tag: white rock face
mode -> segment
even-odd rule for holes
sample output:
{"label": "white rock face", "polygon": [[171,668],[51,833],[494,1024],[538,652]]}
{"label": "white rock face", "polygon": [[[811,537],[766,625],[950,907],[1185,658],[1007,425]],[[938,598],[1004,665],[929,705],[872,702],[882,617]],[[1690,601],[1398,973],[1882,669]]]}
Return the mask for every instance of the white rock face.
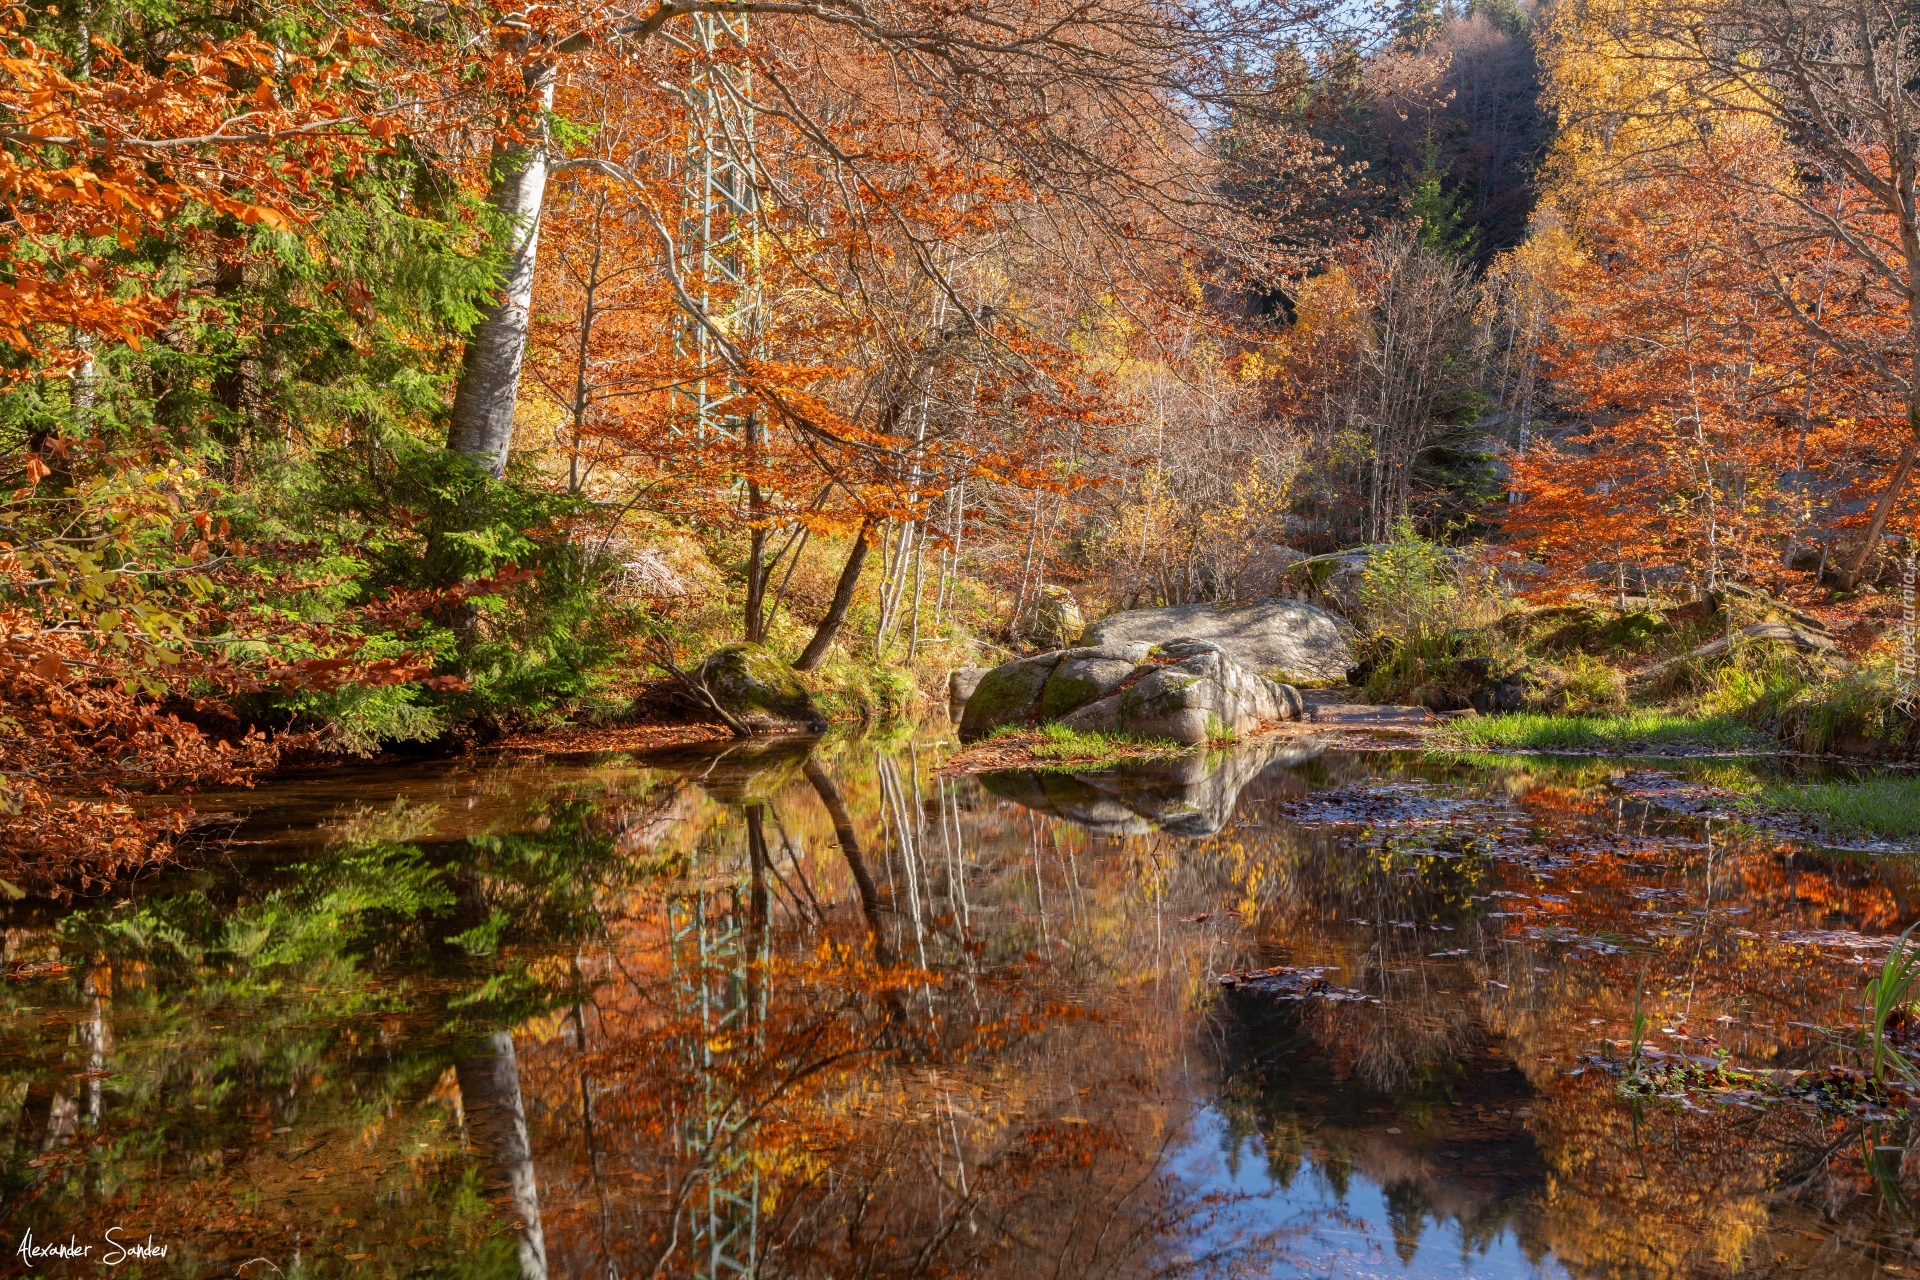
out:
{"label": "white rock face", "polygon": [[1242,668],[1212,642],[1182,638],[1161,646],[1156,657],[1176,659],[1057,719],[1063,726],[1085,732],[1122,733],[1143,739],[1165,739],[1191,745],[1221,737],[1250,735],[1266,723],[1300,718],[1303,708],[1297,691]]}
{"label": "white rock face", "polygon": [[1304,707],[1298,691],[1243,668],[1211,641],[1175,639],[1157,647],[1141,643],[1064,650],[1015,660],[989,672],[966,703],[959,726],[962,741],[974,741],[1001,727],[1057,722],[1079,730],[1169,740],[1192,746],[1225,736],[1244,736],[1273,721],[1302,718]]}
{"label": "white rock face", "polygon": [[1278,680],[1341,680],[1353,662],[1349,624],[1331,612],[1300,602],[1275,598],[1230,607],[1208,603],[1121,612],[1095,623],[1080,641],[1083,646],[1111,646],[1135,643],[1165,644],[1181,638],[1212,642],[1244,669]]}

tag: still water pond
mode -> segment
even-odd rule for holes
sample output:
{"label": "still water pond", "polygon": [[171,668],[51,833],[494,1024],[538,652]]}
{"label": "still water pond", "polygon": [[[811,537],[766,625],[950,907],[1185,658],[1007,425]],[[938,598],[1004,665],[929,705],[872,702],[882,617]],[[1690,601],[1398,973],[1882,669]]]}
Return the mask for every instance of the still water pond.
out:
{"label": "still water pond", "polygon": [[1907,1128],[1734,1090],[1632,1103],[1618,1088],[1638,998],[1650,1050],[1778,1070],[1848,1061],[1864,979],[1920,905],[1912,862],[1820,851],[1662,806],[1673,775],[1619,762],[1479,761],[1261,748],[1095,775],[941,777],[946,744],[929,735],[890,741],[764,744],[642,758],[603,755],[331,772],[211,801],[233,818],[196,852],[196,868],[69,908],[8,907],[0,1041],[0,1269],[37,1275],[330,1276],[1656,1277],[1920,1275],[1902,1184]]}

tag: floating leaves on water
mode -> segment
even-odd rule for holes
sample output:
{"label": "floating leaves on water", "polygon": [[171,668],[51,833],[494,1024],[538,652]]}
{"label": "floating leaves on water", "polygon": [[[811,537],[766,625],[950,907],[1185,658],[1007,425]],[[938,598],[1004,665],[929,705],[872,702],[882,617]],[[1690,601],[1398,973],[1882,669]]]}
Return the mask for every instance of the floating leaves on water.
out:
{"label": "floating leaves on water", "polygon": [[1307,967],[1278,966],[1268,969],[1222,973],[1216,980],[1223,988],[1271,995],[1283,1000],[1308,1000],[1378,1002],[1375,998],[1361,991],[1332,984],[1324,975],[1334,967]]}
{"label": "floating leaves on water", "polygon": [[1892,947],[1900,940],[1896,935],[1870,936],[1846,930],[1815,930],[1788,931],[1774,934],[1771,939],[1780,944],[1846,948],[1850,950],[1884,949]]}

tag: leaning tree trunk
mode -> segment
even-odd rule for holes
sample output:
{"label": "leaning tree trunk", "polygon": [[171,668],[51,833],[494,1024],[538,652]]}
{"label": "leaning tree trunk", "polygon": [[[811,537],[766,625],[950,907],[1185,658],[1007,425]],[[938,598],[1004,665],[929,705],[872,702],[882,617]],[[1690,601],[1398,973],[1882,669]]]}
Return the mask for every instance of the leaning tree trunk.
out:
{"label": "leaning tree trunk", "polygon": [[857,533],[828,610],[806,648],[792,666],[799,671],[810,671],[817,667],[824,658],[844,621],[852,600],[868,551],[868,538],[874,523],[871,518],[866,518]]}
{"label": "leaning tree trunk", "polygon": [[514,412],[528,335],[537,254],[539,225],[550,164],[546,120],[552,106],[556,76],[551,61],[531,63],[526,70],[529,114],[538,113],[529,127],[530,139],[497,148],[493,161],[491,201],[504,222],[506,261],[499,284],[499,295],[470,336],[455,397],[448,447],[473,458],[497,478],[503,474],[513,436]]}
{"label": "leaning tree trunk", "polygon": [[1870,560],[1884,531],[1893,506],[1920,456],[1920,410],[1910,415],[1913,428],[1892,473],[1875,507],[1864,539],[1852,556],[1844,572],[1844,585],[1849,589],[1856,587]]}
{"label": "leaning tree trunk", "polygon": [[891,965],[894,959],[886,940],[883,916],[884,908],[874,879],[860,848],[857,832],[843,798],[831,777],[817,760],[809,755],[803,763],[803,773],[828,812],[839,845],[853,877],[863,913],[870,931],[870,939],[876,960],[883,965]]}

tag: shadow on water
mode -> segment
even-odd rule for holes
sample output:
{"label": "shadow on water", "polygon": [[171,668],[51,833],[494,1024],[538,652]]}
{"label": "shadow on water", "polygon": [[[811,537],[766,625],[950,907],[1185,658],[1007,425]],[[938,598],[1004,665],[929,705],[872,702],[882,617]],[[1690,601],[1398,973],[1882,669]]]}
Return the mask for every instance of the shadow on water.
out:
{"label": "shadow on water", "polygon": [[[944,742],[763,740],[652,755],[571,757],[326,773],[227,798],[230,836],[189,869],[90,903],[9,907],[0,1032],[0,1217],[9,1272],[94,1275],[117,1242],[165,1245],[124,1274],[588,1276],[1862,1276],[1913,1266],[1903,1118],[1859,1119],[1760,1096],[1627,1100],[1618,1065],[1637,997],[1661,1051],[1772,1069],[1818,1067],[1845,1058],[1866,971],[1920,905],[1908,862],[1826,853],[1658,804],[1660,773],[1607,761],[1471,761],[1263,746],[1094,771],[943,777]],[[91,1249],[82,1260],[20,1253],[27,1234]]]}

